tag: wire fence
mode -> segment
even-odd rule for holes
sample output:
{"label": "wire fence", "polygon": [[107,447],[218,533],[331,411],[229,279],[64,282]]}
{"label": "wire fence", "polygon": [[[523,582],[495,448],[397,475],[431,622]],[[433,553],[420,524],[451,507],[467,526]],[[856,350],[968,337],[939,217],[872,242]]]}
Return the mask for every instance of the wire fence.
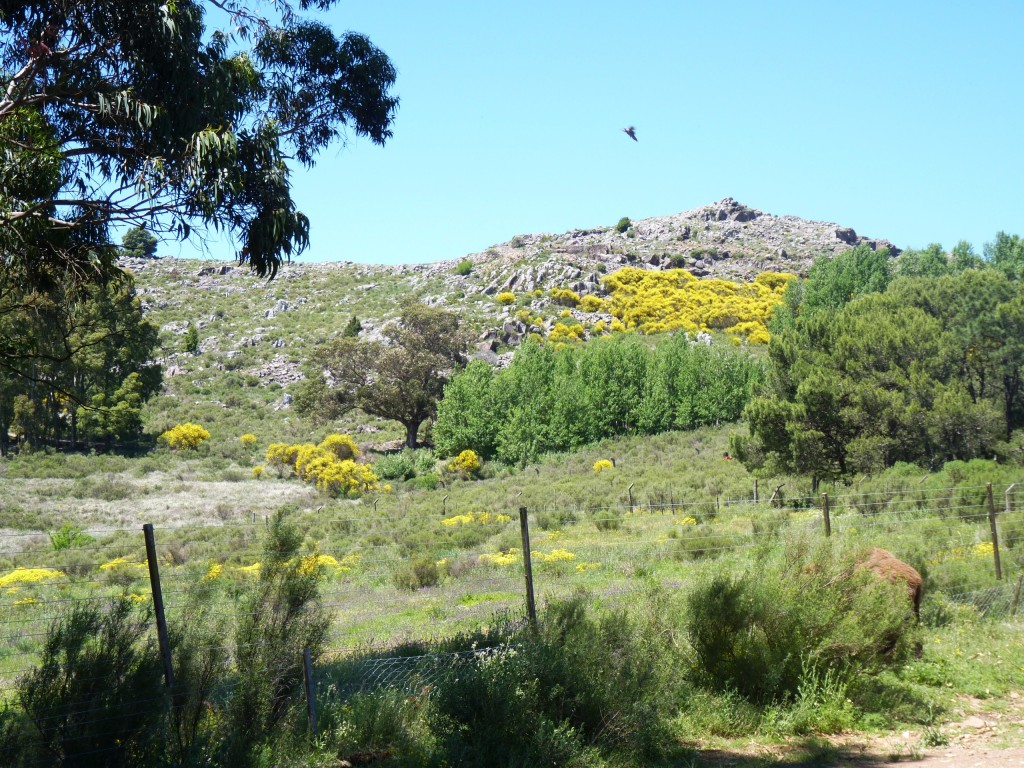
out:
{"label": "wire fence", "polygon": [[[327,576],[320,599],[333,618],[328,640],[330,676],[312,685],[320,696],[342,697],[388,688],[410,696],[424,695],[457,665],[475,663],[497,651],[485,648],[431,654],[431,642],[493,625],[499,617],[522,622],[533,605],[586,589],[595,601],[627,603],[653,582],[678,592],[703,569],[737,570],[747,566],[749,551],[772,545],[783,536],[831,537],[854,545],[883,547],[917,563],[926,573],[925,605],[955,605],[981,620],[1014,620],[1018,618],[1024,565],[1024,509],[1021,485],[961,486],[937,489],[903,488],[867,493],[854,492],[780,500],[780,494],[762,494],[756,498],[627,499],[626,503],[585,507],[553,506],[527,511],[512,509],[470,514],[428,519],[390,512],[368,514],[364,507],[302,517],[300,523],[315,531],[314,562]],[[18,679],[34,670],[52,624],[78,606],[101,605],[119,595],[154,608],[156,584],[169,621],[183,617],[198,586],[238,592],[260,571],[267,520],[254,518],[203,526],[161,526],[150,553],[140,530],[110,526],[71,532],[65,539],[33,533],[5,535],[0,547],[0,700],[11,696]],[[228,669],[244,649],[228,641],[197,650],[217,653]],[[163,643],[152,625],[152,643]],[[151,565],[160,575],[152,582]]]}

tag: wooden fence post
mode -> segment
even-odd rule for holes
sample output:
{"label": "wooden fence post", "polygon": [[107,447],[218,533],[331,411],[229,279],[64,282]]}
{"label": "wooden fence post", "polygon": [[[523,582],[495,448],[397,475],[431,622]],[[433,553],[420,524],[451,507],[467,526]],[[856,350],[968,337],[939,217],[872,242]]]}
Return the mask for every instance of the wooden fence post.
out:
{"label": "wooden fence post", "polygon": [[527,609],[529,618],[533,627],[537,628],[537,620],[533,580],[527,509],[521,506],[519,510],[521,529],[522,546],[526,587]]}
{"label": "wooden fence post", "polygon": [[447,516],[447,503],[449,496],[445,495],[442,499],[442,504],[443,506],[442,511],[442,516]]}
{"label": "wooden fence post", "polygon": [[1010,608],[1010,616],[1011,618],[1015,616],[1019,602],[1022,585],[1024,582],[1024,572],[1018,576],[1018,578]]}
{"label": "wooden fence post", "polygon": [[634,503],[633,495],[632,490],[635,484],[631,482],[627,489],[628,496],[629,502],[629,511],[632,512]]}
{"label": "wooden fence post", "polygon": [[823,505],[822,505],[824,525],[825,534],[826,538],[831,536],[831,524],[830,515],[829,498],[827,493],[822,493],[822,499]]}
{"label": "wooden fence post", "polygon": [[754,479],[753,494],[753,502],[755,505],[758,504],[758,479],[756,478]]}
{"label": "wooden fence post", "polygon": [[148,523],[143,526],[145,543],[157,629],[159,648],[163,663],[166,688],[173,688],[174,682],[170,648],[159,573],[153,525]]}
{"label": "wooden fence post", "polygon": [[993,497],[993,491],[992,484],[988,482],[987,487],[988,515],[993,547],[993,555],[997,580],[1002,580],[1002,574],[999,547],[998,532],[996,521],[996,514]]}
{"label": "wooden fence post", "polygon": [[303,653],[304,673],[304,682],[307,701],[307,711],[310,727],[312,737],[315,739],[317,735],[317,718],[315,694],[315,688],[310,650],[306,648]]}

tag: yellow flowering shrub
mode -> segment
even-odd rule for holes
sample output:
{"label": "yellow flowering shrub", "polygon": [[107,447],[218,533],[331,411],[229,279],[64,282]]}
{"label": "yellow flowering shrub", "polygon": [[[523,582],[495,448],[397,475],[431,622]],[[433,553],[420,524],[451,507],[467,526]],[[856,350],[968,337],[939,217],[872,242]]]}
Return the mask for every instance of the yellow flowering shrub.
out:
{"label": "yellow flowering shrub", "polygon": [[554,563],[575,560],[576,555],[568,550],[559,548],[546,553],[531,551],[531,557],[540,563]]}
{"label": "yellow flowering shrub", "polygon": [[551,300],[557,304],[568,307],[574,307],[578,306],[581,300],[580,295],[569,289],[555,288],[550,291]]}
{"label": "yellow flowering shrub", "polygon": [[255,434],[247,433],[240,436],[239,441],[245,446],[250,446],[254,445],[257,441]]}
{"label": "yellow flowering shrub", "polygon": [[603,310],[604,303],[599,297],[589,294],[581,297],[579,301],[579,309],[586,312],[598,312]]}
{"label": "yellow flowering shrub", "polygon": [[622,321],[617,318],[613,318],[610,325],[610,332],[622,332],[626,331],[626,326]]}
{"label": "yellow flowering shrub", "polygon": [[339,459],[352,459],[356,458],[360,455],[360,451],[354,440],[349,435],[333,433],[326,436],[318,447],[333,454]]}
{"label": "yellow flowering shrub", "polygon": [[612,469],[614,465],[611,460],[605,459],[600,459],[594,463],[593,470],[595,473],[599,473],[603,471]]}
{"label": "yellow flowering shrub", "polygon": [[678,521],[678,524],[682,526],[697,526],[697,521],[693,516],[688,516]]}
{"label": "yellow flowering shrub", "polygon": [[266,452],[267,463],[279,467],[291,467],[300,479],[314,485],[320,490],[333,495],[355,497],[378,489],[378,477],[368,465],[357,463],[354,458],[359,452],[354,442],[348,435],[329,435],[319,446],[311,443],[289,445],[282,443],[271,444]]}
{"label": "yellow flowering shrub", "polygon": [[506,306],[515,303],[516,297],[513,292],[499,292],[495,298],[498,303]]}
{"label": "yellow flowering shrub", "polygon": [[593,335],[600,335],[605,333],[607,329],[607,325],[604,320],[599,320],[593,325],[592,330]]}
{"label": "yellow flowering shrub", "polygon": [[265,468],[261,465],[252,468],[252,475],[254,479],[259,479],[261,478]]}
{"label": "yellow flowering shrub", "polygon": [[477,524],[481,525],[496,524],[507,524],[512,518],[508,515],[499,513],[495,514],[485,511],[453,516],[443,519],[440,524],[451,527]]}
{"label": "yellow flowering shrub", "polygon": [[0,589],[43,583],[63,578],[65,574],[61,571],[55,569],[41,568],[28,568],[18,567],[0,578]]}
{"label": "yellow flowering shrub", "polygon": [[245,576],[258,576],[262,568],[262,564],[258,562],[245,566],[239,566],[232,569],[236,572]]}
{"label": "yellow flowering shrub", "polygon": [[479,555],[478,560],[482,565],[503,566],[510,566],[522,560],[518,549],[512,548],[506,552],[492,553],[494,554],[487,553]]}
{"label": "yellow flowering shrub", "polygon": [[222,576],[224,568],[222,564],[215,563],[211,564],[205,575],[202,577],[201,581],[208,582],[216,580]]}
{"label": "yellow flowering shrub", "polygon": [[780,273],[763,272],[752,283],[744,284],[718,279],[698,279],[684,269],[654,271],[632,268],[624,268],[603,279],[610,294],[610,312],[629,330],[641,330],[647,334],[681,330],[692,333],[714,329],[723,330],[735,329],[736,336],[743,335],[749,343],[766,343],[768,336],[766,324],[779,304],[788,284],[796,276]]}
{"label": "yellow flowering shrub", "polygon": [[158,439],[166,442],[172,450],[193,450],[210,437],[210,432],[200,425],[191,423],[180,424],[161,434]]}
{"label": "yellow flowering shrub", "polygon": [[295,462],[296,454],[301,445],[290,445],[286,443],[273,443],[268,446],[265,456],[268,464],[277,467],[293,467]]}
{"label": "yellow flowering shrub", "polygon": [[40,602],[37,598],[31,597],[24,597],[26,598],[21,598],[14,601],[12,605],[19,606],[36,604]]}
{"label": "yellow flowering shrub", "polygon": [[335,495],[359,496],[378,488],[378,478],[368,465],[357,463],[351,460],[334,460],[328,459],[315,462],[307,470],[307,481],[313,482],[319,490]]}
{"label": "yellow flowering shrub", "polygon": [[104,571],[109,571],[121,569],[128,569],[144,570],[148,568],[147,562],[135,561],[125,557],[119,557],[99,565],[99,570]]}
{"label": "yellow flowering shrub", "polygon": [[448,469],[462,479],[469,479],[476,476],[482,466],[482,462],[476,453],[472,449],[467,449],[458,454],[448,465]]}
{"label": "yellow flowering shrub", "polygon": [[559,343],[580,341],[583,337],[585,332],[582,325],[571,325],[567,326],[561,323],[556,323],[548,336],[548,341],[554,344]]}

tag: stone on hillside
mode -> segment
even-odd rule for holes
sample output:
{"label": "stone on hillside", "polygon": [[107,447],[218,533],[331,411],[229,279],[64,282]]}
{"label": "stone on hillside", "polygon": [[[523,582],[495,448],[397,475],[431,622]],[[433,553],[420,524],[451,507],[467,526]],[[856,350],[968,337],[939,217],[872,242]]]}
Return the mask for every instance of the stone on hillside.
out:
{"label": "stone on hillside", "polygon": [[292,305],[288,302],[280,298],[272,307],[264,312],[264,318],[272,318],[281,313],[293,309]]}
{"label": "stone on hillside", "polygon": [[839,227],[835,229],[835,237],[842,242],[852,245],[856,245],[858,241],[858,236],[853,228],[843,227]]}

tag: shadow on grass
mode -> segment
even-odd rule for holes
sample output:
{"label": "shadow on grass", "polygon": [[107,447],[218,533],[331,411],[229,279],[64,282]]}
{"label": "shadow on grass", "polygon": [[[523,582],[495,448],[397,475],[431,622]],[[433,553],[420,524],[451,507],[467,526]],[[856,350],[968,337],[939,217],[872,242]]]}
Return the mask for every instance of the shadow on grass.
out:
{"label": "shadow on grass", "polygon": [[724,749],[688,750],[661,764],[658,768],[864,768],[894,764],[901,759],[909,759],[917,755],[898,756],[889,754],[875,754],[868,752],[863,745],[838,745],[817,737],[809,737],[784,745],[766,746],[746,752]]}

